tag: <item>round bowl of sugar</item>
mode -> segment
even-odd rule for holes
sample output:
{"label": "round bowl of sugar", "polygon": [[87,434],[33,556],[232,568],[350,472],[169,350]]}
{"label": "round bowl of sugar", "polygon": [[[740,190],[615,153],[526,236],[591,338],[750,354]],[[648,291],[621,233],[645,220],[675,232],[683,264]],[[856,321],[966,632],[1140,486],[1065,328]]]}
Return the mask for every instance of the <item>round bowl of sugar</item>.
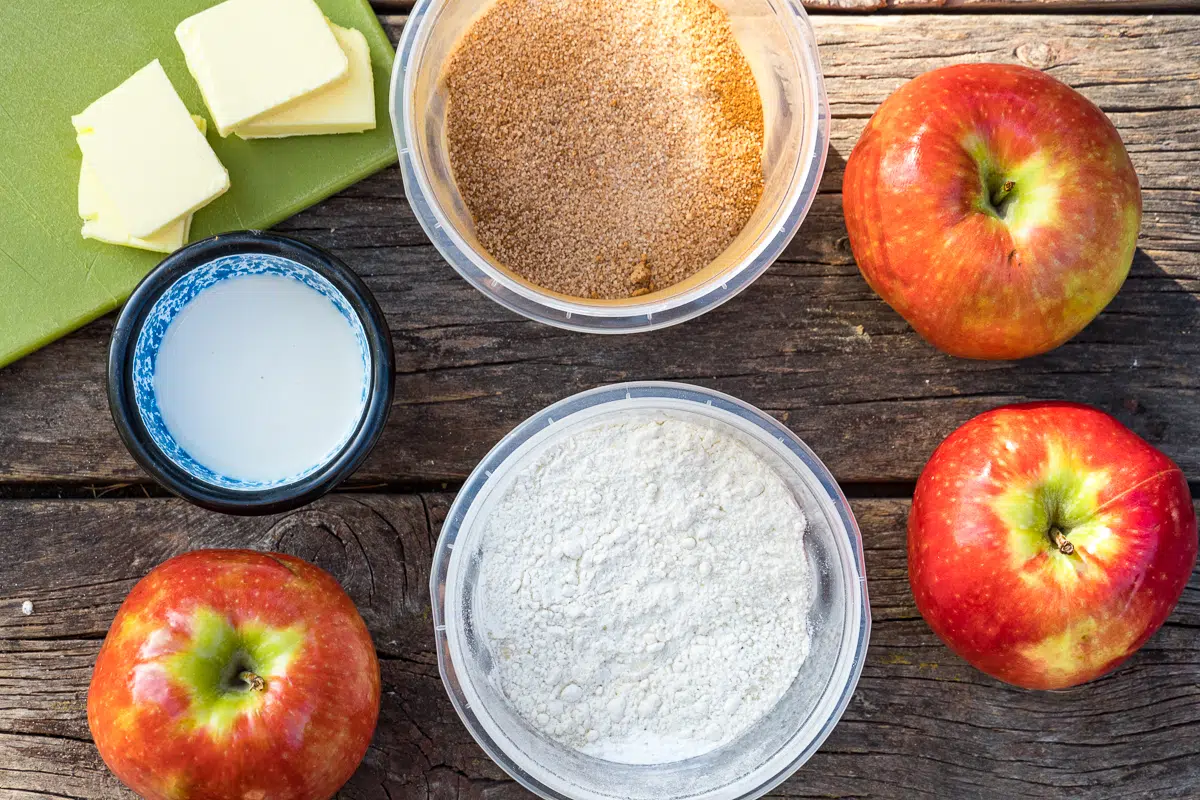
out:
{"label": "round bowl of sugar", "polygon": [[673,3],[515,0],[418,0],[398,45],[391,87],[391,113],[407,197],[418,221],[448,263],[483,294],[515,312],[556,327],[598,333],[630,333],[673,325],[706,312],[741,292],[770,266],[796,234],[817,193],[829,145],[829,112],[813,30],[799,0],[679,0]]}
{"label": "round bowl of sugar", "polygon": [[497,444],[467,480],[447,515],[434,555],[431,585],[439,663],[448,694],[468,729],[493,759],[524,786],[545,798],[648,800],[753,798],[765,794],[800,767],[818,748],[846,709],[864,663],[870,624],[861,539],[852,513],[836,482],[812,451],[775,419],[734,398],[706,389],[672,382],[614,384],[572,396],[534,415]]}
{"label": "round bowl of sugar", "polygon": [[150,273],[135,290],[118,318],[109,348],[108,399],[117,430],[136,461],[167,489],[205,508],[236,514],[273,514],[311,502],[344,480],[362,463],[383,430],[390,407],[394,366],[390,333],[383,314],[365,284],[338,259],[308,243],[268,233],[250,231],[218,235],[175,252]]}

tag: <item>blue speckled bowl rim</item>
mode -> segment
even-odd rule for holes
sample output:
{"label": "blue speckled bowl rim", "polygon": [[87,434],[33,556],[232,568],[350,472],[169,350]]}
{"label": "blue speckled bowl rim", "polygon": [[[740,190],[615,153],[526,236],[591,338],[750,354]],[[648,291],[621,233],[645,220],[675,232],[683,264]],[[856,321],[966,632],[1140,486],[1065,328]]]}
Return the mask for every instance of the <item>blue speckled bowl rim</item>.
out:
{"label": "blue speckled bowl rim", "polygon": [[[362,463],[382,433],[391,405],[394,372],[392,339],[386,320],[374,297],[359,277],[336,257],[302,240],[259,231],[245,231],[218,235],[193,244],[168,256],[136,287],[119,316],[110,343],[107,378],[110,409],[118,432],[132,456],[148,473],[170,491],[202,507],[226,513],[249,515],[278,513],[310,503],[347,478]],[[285,485],[259,489],[229,488],[202,481],[181,467],[155,443],[143,420],[136,398],[133,370],[137,342],[151,309],[161,296],[186,274],[219,258],[241,254],[264,254],[291,260],[315,271],[341,293],[362,322],[371,358],[367,401],[360,424],[338,454],[313,473]]]}

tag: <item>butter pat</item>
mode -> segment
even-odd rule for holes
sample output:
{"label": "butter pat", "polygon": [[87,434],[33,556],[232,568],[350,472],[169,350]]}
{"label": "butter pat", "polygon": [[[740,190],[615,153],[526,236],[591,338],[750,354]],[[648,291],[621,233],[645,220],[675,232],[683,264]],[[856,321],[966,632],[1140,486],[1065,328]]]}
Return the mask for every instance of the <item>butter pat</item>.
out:
{"label": "butter pat", "polygon": [[[165,253],[169,253],[183,246],[188,240],[193,214],[188,214],[145,238],[131,236],[108,197],[88,160],[84,158],[81,164],[78,192],[78,214],[84,221],[81,233],[84,238],[93,239],[109,243]],[[193,120],[201,134],[206,133],[207,125],[203,117],[193,115]]]}
{"label": "butter pat", "polygon": [[254,118],[238,126],[234,132],[243,139],[364,132],[376,128],[374,84],[369,49],[365,36],[357,29],[348,29],[328,23],[349,63],[347,74],[333,83],[280,108]]}
{"label": "butter pat", "polygon": [[317,90],[346,75],[350,63],[314,0],[228,0],[181,21],[175,32],[189,68],[200,89],[222,138],[245,122]]}
{"label": "butter pat", "polygon": [[144,239],[223,194],[230,187],[228,174],[169,81],[157,59],[72,119],[81,151],[114,211],[131,238]]}
{"label": "butter pat", "polygon": [[[79,186],[81,215],[84,220],[81,232],[83,238],[101,241],[108,243],[164,253],[170,253],[182,247],[187,241],[193,216],[190,213],[146,237],[135,237],[130,235],[114,212],[90,166],[85,161],[81,168]],[[85,195],[89,196],[94,209],[89,217],[83,214]]]}

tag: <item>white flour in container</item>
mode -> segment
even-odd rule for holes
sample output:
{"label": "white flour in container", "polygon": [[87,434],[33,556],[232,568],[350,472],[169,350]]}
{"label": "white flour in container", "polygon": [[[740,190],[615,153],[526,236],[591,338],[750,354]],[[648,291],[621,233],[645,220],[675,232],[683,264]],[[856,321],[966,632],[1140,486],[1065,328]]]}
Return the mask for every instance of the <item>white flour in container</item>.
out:
{"label": "white flour in container", "polygon": [[482,544],[480,614],[497,666],[500,688],[522,717],[555,741],[603,758],[632,763],[659,763],[699,755],[737,736],[770,710],[794,680],[811,644],[806,618],[812,601],[812,579],[802,546],[806,521],[791,492],[772,468],[731,435],[679,419],[645,419],[587,427],[552,445],[522,469],[487,521]]}

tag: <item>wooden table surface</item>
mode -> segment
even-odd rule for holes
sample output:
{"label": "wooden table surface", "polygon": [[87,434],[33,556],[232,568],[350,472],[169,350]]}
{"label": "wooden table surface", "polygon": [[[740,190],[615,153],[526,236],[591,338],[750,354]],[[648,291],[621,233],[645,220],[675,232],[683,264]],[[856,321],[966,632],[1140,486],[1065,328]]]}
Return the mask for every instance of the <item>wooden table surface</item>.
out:
{"label": "wooden table surface", "polygon": [[[0,799],[131,797],[107,772],[89,739],[84,703],[93,660],[120,601],[144,572],[172,555],[203,546],[271,548],[301,555],[334,573],[356,600],[375,638],[383,668],[384,694],[380,726],[364,764],[339,797],[378,800],[527,796],[473,744],[444,694],[435,660],[427,589],[431,549],[453,493],[479,458],[516,423],[556,399],[599,384],[630,379],[679,379],[723,390],[769,411],[803,437],[829,465],[852,500],[865,542],[874,628],[867,664],[845,717],[815,758],[776,791],[779,796],[902,798],[1200,798],[1200,574],[1162,630],[1122,668],[1093,684],[1058,693],[1033,693],[1005,686],[968,667],[937,640],[916,612],[906,578],[904,525],[913,483],[935,445],[966,418],[1006,401],[1058,398],[1089,402],[1113,413],[1174,458],[1200,487],[1200,3],[1027,0],[819,0],[811,6],[834,118],[829,165],[810,216],[782,259],[741,296],[703,317],[668,330],[631,337],[588,337],[527,322],[485,299],[442,262],[408,210],[397,169],[387,170],[279,226],[333,250],[364,277],[386,311],[397,345],[396,401],[382,443],[345,491],[281,518],[241,519],[210,514],[168,497],[140,472],[120,445],[107,411],[102,374],[112,319],[102,320],[0,372]],[[1140,244],[1128,282],[1108,310],[1074,340],[1048,355],[1018,363],[966,362],[930,349],[866,287],[852,260],[841,215],[840,183],[846,158],[871,111],[897,86],[927,69],[963,61],[1019,62],[1046,70],[1098,102],[1121,130],[1142,182],[1145,209]],[[405,24],[403,0],[376,4],[394,40]]]}

